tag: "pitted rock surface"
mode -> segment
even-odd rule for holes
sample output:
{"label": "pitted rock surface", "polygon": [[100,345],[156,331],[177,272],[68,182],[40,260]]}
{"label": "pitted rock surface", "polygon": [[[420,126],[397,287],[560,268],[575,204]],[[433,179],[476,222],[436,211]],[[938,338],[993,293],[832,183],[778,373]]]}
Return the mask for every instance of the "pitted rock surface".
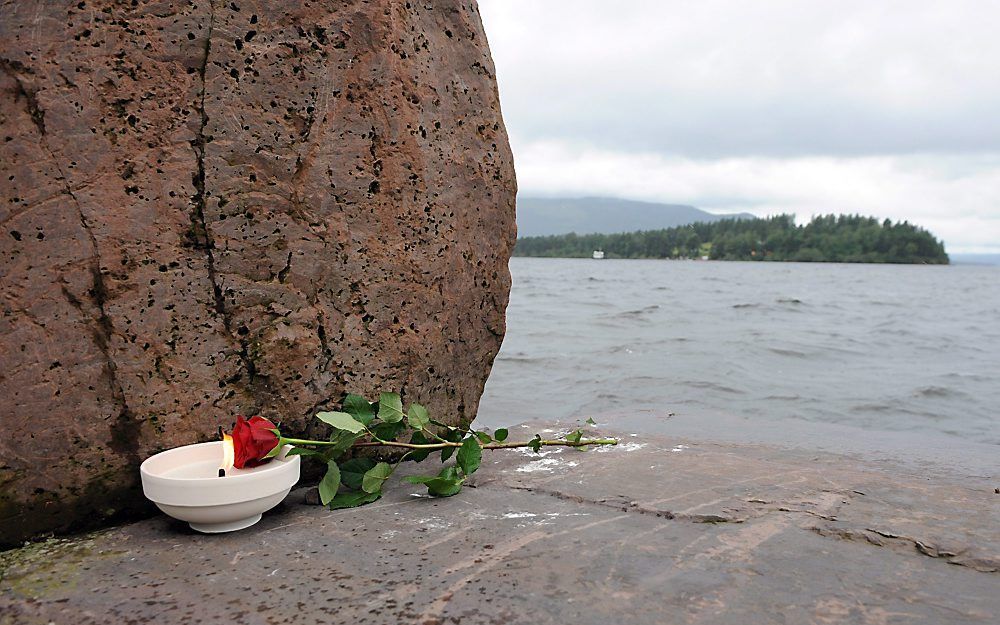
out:
{"label": "pitted rock surface", "polygon": [[6,2],[0,10],[0,147],[2,315],[0,319],[0,391],[4,398],[0,444],[0,534],[7,545],[35,531],[67,529],[141,506],[136,467],[140,460],[163,448],[204,440],[236,414],[265,414],[302,433],[315,410],[337,404],[345,392],[399,391],[449,422],[471,419],[502,336],[510,281],[506,265],[513,244],[515,179],[489,52],[475,2],[404,3],[386,0],[303,3],[205,1],[128,3],[88,0],[81,2]]}

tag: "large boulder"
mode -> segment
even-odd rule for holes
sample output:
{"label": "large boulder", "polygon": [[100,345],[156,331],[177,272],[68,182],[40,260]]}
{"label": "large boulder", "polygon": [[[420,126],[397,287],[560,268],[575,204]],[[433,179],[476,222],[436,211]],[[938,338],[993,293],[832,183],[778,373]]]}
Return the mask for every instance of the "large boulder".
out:
{"label": "large boulder", "polygon": [[346,391],[398,390],[449,422],[471,420],[503,335],[514,227],[515,178],[487,44],[475,1],[398,2],[394,0],[303,2],[50,0],[6,4],[0,26],[1,311],[0,322],[0,540],[7,545],[36,533],[77,528],[141,509],[137,465],[160,449],[209,439],[237,414],[265,414],[302,433],[317,409],[338,405]]}

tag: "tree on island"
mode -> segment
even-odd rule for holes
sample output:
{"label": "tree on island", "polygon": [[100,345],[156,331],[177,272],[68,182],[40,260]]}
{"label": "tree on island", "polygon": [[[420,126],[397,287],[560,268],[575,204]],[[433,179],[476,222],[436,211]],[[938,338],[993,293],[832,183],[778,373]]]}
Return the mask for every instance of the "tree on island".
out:
{"label": "tree on island", "polygon": [[691,258],[705,255],[714,260],[735,260],[930,264],[947,264],[949,260],[942,243],[929,232],[905,221],[895,222],[856,215],[830,215],[813,217],[808,224],[797,226],[791,214],[758,219],[730,219],[657,230],[615,234],[559,235],[520,238],[513,255],[540,257],[589,257],[594,250],[604,250],[607,258]]}

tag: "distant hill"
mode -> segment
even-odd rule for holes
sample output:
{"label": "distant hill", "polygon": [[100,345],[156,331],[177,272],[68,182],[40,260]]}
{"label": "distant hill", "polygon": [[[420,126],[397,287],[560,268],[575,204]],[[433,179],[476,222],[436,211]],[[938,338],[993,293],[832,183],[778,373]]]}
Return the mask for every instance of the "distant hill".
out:
{"label": "distant hill", "polygon": [[642,230],[656,230],[698,222],[706,223],[726,218],[752,219],[753,215],[746,213],[718,215],[687,205],[654,203],[610,198],[589,197],[581,198],[540,198],[519,196],[517,200],[518,237],[542,236],[575,232],[579,234],[628,232]]}
{"label": "distant hill", "polygon": [[1000,266],[1000,254],[970,254],[951,254],[950,256],[953,264],[966,264],[983,265]]}

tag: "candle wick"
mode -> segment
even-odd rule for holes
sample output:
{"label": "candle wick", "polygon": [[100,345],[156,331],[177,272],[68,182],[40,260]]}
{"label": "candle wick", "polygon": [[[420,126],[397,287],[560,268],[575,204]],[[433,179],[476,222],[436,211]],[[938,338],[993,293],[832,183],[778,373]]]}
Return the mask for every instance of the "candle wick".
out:
{"label": "candle wick", "polygon": [[218,477],[226,477],[226,473],[225,469],[221,468],[219,468],[218,473]]}

